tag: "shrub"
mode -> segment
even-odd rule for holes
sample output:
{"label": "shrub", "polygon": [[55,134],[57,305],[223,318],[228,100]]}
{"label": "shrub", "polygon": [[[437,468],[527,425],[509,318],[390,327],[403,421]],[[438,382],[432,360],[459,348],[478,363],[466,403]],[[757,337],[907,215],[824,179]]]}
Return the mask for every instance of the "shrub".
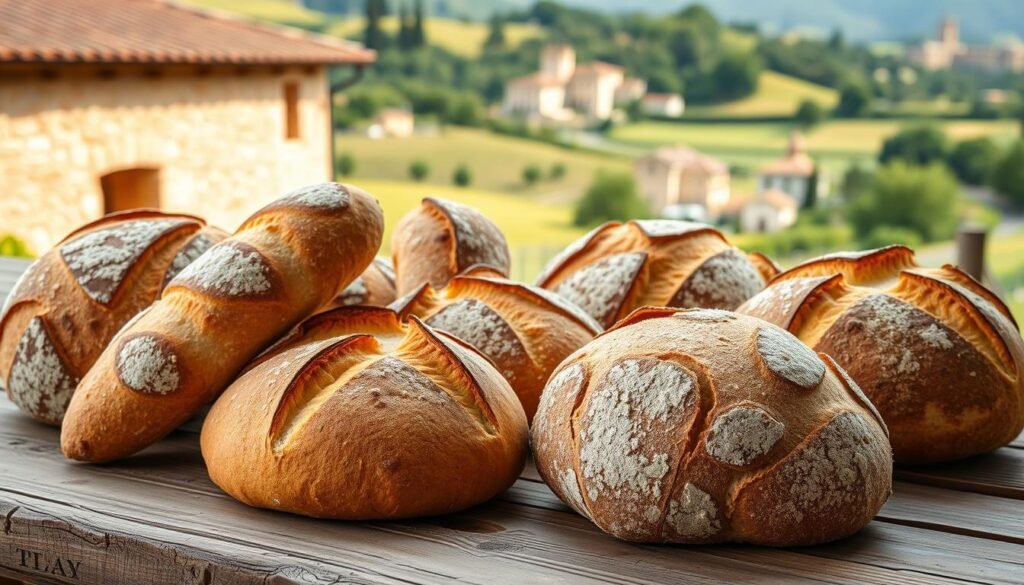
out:
{"label": "shrub", "polygon": [[535,164],[530,164],[524,167],[522,174],[523,181],[528,185],[534,185],[541,177],[541,170],[539,166]]}
{"label": "shrub", "polygon": [[965,140],[957,143],[948,156],[947,163],[950,168],[962,182],[972,185],[982,185],[988,182],[996,165],[999,161],[1000,155],[999,148],[990,138],[982,138]]}
{"label": "shrub", "polygon": [[336,172],[339,176],[346,177],[351,176],[355,171],[356,166],[354,158],[349,153],[342,153],[338,158],[335,166]]}
{"label": "shrub", "polygon": [[911,164],[924,165],[944,161],[946,157],[948,148],[945,134],[939,127],[932,125],[924,125],[904,129],[884,141],[878,160],[883,164],[899,159]]}
{"label": "shrub", "polygon": [[836,108],[835,113],[837,117],[850,118],[862,117],[868,114],[870,109],[871,95],[867,87],[860,83],[851,82],[846,84],[841,90],[839,102]]}
{"label": "shrub", "polygon": [[648,216],[649,212],[646,205],[637,194],[634,179],[630,173],[619,171],[598,171],[582,198],[577,202],[574,219],[574,226],[591,226],[611,220],[625,221],[631,219]]}
{"label": "shrub", "polygon": [[860,240],[861,246],[865,248],[877,248],[884,247],[889,245],[898,244],[914,247],[922,243],[921,237],[916,231],[907,228],[885,225],[879,225],[870,231],[867,236]]}
{"label": "shrub", "polygon": [[26,258],[33,258],[34,254],[30,250],[25,242],[13,235],[2,235],[0,238],[0,256]]}
{"label": "shrub", "polygon": [[794,115],[794,120],[798,126],[804,129],[810,129],[824,121],[826,115],[825,111],[816,101],[808,99],[803,99],[800,103]]}
{"label": "shrub", "polygon": [[564,177],[567,169],[565,164],[561,162],[555,162],[551,167],[550,171],[549,176],[551,180],[558,180]]}
{"label": "shrub", "polygon": [[471,170],[464,164],[460,164],[455,170],[453,176],[453,182],[456,186],[463,187],[467,187],[471,184],[472,180]]}
{"label": "shrub", "polygon": [[1000,159],[993,170],[992,177],[992,187],[1008,201],[1018,206],[1024,206],[1024,139],[1015,143]]}
{"label": "shrub", "polygon": [[876,174],[870,188],[850,204],[847,215],[859,239],[866,239],[877,226],[904,228],[917,233],[923,242],[928,242],[950,238],[954,233],[957,221],[957,201],[958,183],[944,165],[934,164],[925,167],[909,166],[900,160],[880,169]]}
{"label": "shrub", "polygon": [[417,182],[421,182],[426,179],[430,172],[430,167],[425,161],[419,160],[411,162],[409,170],[410,177]]}

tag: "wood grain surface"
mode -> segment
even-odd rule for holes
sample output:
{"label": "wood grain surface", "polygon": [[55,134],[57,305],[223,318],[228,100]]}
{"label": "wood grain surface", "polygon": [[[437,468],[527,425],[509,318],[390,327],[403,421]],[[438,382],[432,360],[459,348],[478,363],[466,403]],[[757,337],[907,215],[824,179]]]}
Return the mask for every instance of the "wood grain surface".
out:
{"label": "wood grain surface", "polygon": [[[58,449],[58,430],[37,424],[22,415],[7,401],[0,398],[0,512],[4,521],[0,552],[0,583],[183,584],[474,583],[823,583],[1020,583],[1024,581],[1024,453],[1021,444],[951,465],[898,470],[893,495],[874,522],[855,536],[823,546],[787,549],[740,546],[641,546],[612,539],[570,510],[543,484],[531,462],[513,487],[493,501],[459,514],[413,521],[354,523],[323,521],[249,508],[226,496],[208,480],[199,451],[196,422],[128,460],[96,467],[65,462]],[[26,264],[0,260],[0,298]]]}

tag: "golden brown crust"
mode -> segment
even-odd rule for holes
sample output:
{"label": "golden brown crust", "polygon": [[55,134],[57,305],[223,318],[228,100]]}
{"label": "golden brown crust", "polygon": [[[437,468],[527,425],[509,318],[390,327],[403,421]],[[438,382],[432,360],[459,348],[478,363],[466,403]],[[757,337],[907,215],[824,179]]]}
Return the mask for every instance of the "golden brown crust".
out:
{"label": "golden brown crust", "polygon": [[909,248],[892,247],[853,255],[812,260],[776,278],[770,287],[738,309],[787,328],[815,349],[828,354],[847,369],[879,411],[888,426],[896,460],[906,465],[957,459],[993,450],[1015,438],[1024,427],[1024,343],[1001,300],[956,268],[918,269]]}
{"label": "golden brown crust", "polygon": [[330,322],[339,330],[365,328],[374,314],[382,319],[377,331],[399,330],[402,338],[397,345],[374,334],[355,333],[315,340],[301,340],[264,360],[234,382],[211,409],[201,435],[202,451],[212,480],[229,494],[250,505],[318,517],[349,519],[388,519],[451,513],[483,502],[512,485],[523,466],[527,449],[527,426],[523,413],[506,381],[481,356],[459,342],[433,331],[413,317],[408,328],[385,316],[388,310],[346,307],[314,317],[320,325]]}
{"label": "golden brown crust", "polygon": [[884,427],[848,378],[786,332],[760,320],[720,310],[677,311],[645,307],[567,358],[556,370],[543,393],[532,431],[535,458],[542,477],[563,500],[611,534],[632,541],[693,543],[740,542],[784,546],[821,543],[848,535],[868,523],[887,498],[891,485],[891,457]]}
{"label": "golden brown crust", "polygon": [[475,209],[454,202],[436,198],[424,198],[421,207],[406,214],[400,221],[393,234],[391,246],[396,277],[396,295],[404,296],[425,283],[441,289],[453,277],[475,267],[486,266],[501,276],[507,276],[509,268],[509,250],[503,235],[496,225]]}
{"label": "golden brown crust", "polygon": [[775,273],[767,259],[754,260],[731,246],[720,231],[703,224],[669,220],[635,220],[624,224],[613,222],[601,226],[571,245],[551,262],[537,282],[540,286],[559,293],[582,307],[605,327],[609,327],[632,310],[642,305],[733,309],[764,287],[768,274]]}
{"label": "golden brown crust", "polygon": [[137,210],[109,215],[78,228],[29,267],[9,295],[0,322],[0,375],[11,399],[26,413],[48,424],[60,424],[74,388],[116,332],[130,319],[156,299],[168,278],[193,260],[202,242],[218,241],[226,235],[191,215],[167,214],[150,210]]}
{"label": "golden brown crust", "polygon": [[343,284],[356,277],[369,265],[380,243],[383,220],[381,210],[371,196],[354,187],[327,183],[296,190],[252,215],[233,236],[211,248],[167,285],[160,299],[118,334],[83,378],[71,402],[62,431],[62,449],[69,458],[94,462],[107,461],[130,455],[167,434],[217,395],[247,362],[279,336],[332,298]]}
{"label": "golden brown crust", "polygon": [[356,305],[369,306],[386,306],[396,300],[395,274],[390,259],[378,256],[363,273],[342,290],[330,303],[320,310],[323,311],[342,306]]}

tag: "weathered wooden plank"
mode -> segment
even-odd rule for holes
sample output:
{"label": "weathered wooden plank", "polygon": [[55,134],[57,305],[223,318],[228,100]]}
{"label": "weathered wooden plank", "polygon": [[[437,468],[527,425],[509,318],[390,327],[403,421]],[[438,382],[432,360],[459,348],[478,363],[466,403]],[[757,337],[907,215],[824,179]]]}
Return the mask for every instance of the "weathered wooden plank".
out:
{"label": "weathered wooden plank", "polygon": [[1020,544],[1024,544],[1024,509],[1019,501],[1013,499],[960,491],[950,490],[904,482],[896,482],[893,495],[877,516],[880,521]]}
{"label": "weathered wooden plank", "polygon": [[1009,498],[1024,499],[1024,449],[1010,448],[1001,448],[991,453],[955,462],[930,466],[897,468],[894,475],[896,479],[907,482],[934,486],[947,489],[972,492]]}
{"label": "weathered wooden plank", "polygon": [[[380,572],[362,578],[395,578],[411,581],[436,580],[441,576],[481,582],[500,574],[510,580],[548,580],[572,582],[667,582],[681,579],[698,582],[765,579],[816,580],[826,574],[831,582],[891,582],[895,580],[932,580],[915,574],[909,564],[898,573],[850,558],[809,558],[805,552],[738,547],[745,552],[735,557],[723,553],[737,547],[645,547],[619,542],[598,532],[588,521],[571,513],[499,501],[447,518],[399,523],[360,524],[318,521],[250,509],[224,496],[203,476],[192,436],[181,434],[139,457],[115,465],[87,466],[64,463],[56,452],[55,431],[18,418],[7,421],[0,416],[6,448],[0,462],[0,494],[5,499],[31,497],[32,506],[73,506],[76,514],[104,517],[110,517],[131,527],[129,534],[141,534],[137,527],[174,534],[187,545],[199,541],[217,543],[223,540],[239,547],[238,559],[259,565],[241,552],[265,547],[306,571],[331,570],[314,563],[327,558],[353,572],[371,566]],[[19,478],[11,471],[32,465],[34,478]],[[520,481],[532,489],[548,490],[541,483]],[[380,569],[381,558],[391,559],[395,567]],[[185,548],[182,559],[203,558]],[[751,553],[777,560],[746,560]],[[970,565],[972,556],[964,553],[961,561]],[[557,503],[549,490],[546,497]]]}

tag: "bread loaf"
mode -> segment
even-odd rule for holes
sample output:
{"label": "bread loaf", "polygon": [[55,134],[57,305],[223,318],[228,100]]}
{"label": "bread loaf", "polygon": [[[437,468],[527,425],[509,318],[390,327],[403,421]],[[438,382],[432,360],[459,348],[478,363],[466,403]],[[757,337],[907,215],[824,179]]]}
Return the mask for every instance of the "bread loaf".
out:
{"label": "bread loaf", "polygon": [[848,536],[868,523],[890,495],[892,459],[883,421],[849,377],[827,355],[816,354],[785,331],[759,319],[719,310],[639,309],[564,361],[545,387],[531,432],[536,465],[544,480],[562,500],[610,534],[630,541],[690,543],[739,542],[778,546],[809,545]]}
{"label": "bread loaf", "polygon": [[202,429],[201,446],[211,479],[229,494],[249,505],[317,517],[348,519],[388,519],[442,514],[461,510],[490,499],[513,483],[522,469],[528,447],[527,425],[523,411],[509,385],[487,360],[469,346],[412,318],[407,328],[390,309],[353,306],[314,316],[237,379],[213,406]]}
{"label": "bread loaf", "polygon": [[532,420],[540,394],[551,372],[564,358],[597,335],[602,329],[590,316],[571,303],[546,290],[513,282],[505,279],[461,276],[452,279],[444,289],[436,291],[428,284],[390,305],[404,318],[415,314],[432,327],[449,333],[472,345],[491,360],[508,381],[521,401],[528,420]]}
{"label": "bread loaf", "polygon": [[779,275],[767,289],[747,302],[740,311],[763,318],[787,329],[816,350],[830,354],[851,373],[881,413],[889,427],[896,463],[915,464],[951,460],[989,451],[1012,441],[1024,427],[1024,342],[1007,307],[994,294],[952,265],[935,270],[917,267],[911,249],[895,246],[861,253],[831,255],[812,260]]}
{"label": "bread loaf", "polygon": [[86,461],[107,461],[130,455],[164,436],[222,391],[253,356],[329,300],[368,266],[380,244],[383,220],[379,205],[368,194],[349,186],[327,183],[300,189],[268,205],[246,220],[234,235],[211,248],[170,282],[159,300],[132,320],[116,335],[81,382],[69,406],[62,430],[61,443],[66,457]]}
{"label": "bread loaf", "polygon": [[556,292],[583,308],[605,327],[609,327],[637,307],[649,305],[655,306],[716,308],[732,310],[761,290],[777,270],[764,256],[749,257],[731,245],[720,231],[706,225],[674,220],[635,220],[627,223],[609,222],[597,228],[568,247],[551,261],[538,280],[539,286]]}
{"label": "bread loaf", "polygon": [[353,281],[331,302],[322,310],[327,310],[343,306],[353,305],[376,306],[385,306],[396,300],[395,275],[390,258],[377,257],[363,273]]}
{"label": "bread loaf", "polygon": [[421,207],[406,214],[396,227],[392,237],[391,247],[396,277],[396,289],[399,296],[407,295],[426,282],[438,289],[444,287],[451,278],[476,266],[487,266],[497,274],[507,277],[509,269],[509,252],[505,238],[497,226],[475,209],[454,202],[436,198],[424,198]]}
{"label": "bread loaf", "polygon": [[0,374],[9,397],[22,411],[45,423],[59,425],[79,380],[93,364],[112,337],[128,320],[153,302],[170,279],[213,244],[227,236],[194,216],[138,210],[109,215],[75,230],[30,266],[8,296],[0,320]]}

